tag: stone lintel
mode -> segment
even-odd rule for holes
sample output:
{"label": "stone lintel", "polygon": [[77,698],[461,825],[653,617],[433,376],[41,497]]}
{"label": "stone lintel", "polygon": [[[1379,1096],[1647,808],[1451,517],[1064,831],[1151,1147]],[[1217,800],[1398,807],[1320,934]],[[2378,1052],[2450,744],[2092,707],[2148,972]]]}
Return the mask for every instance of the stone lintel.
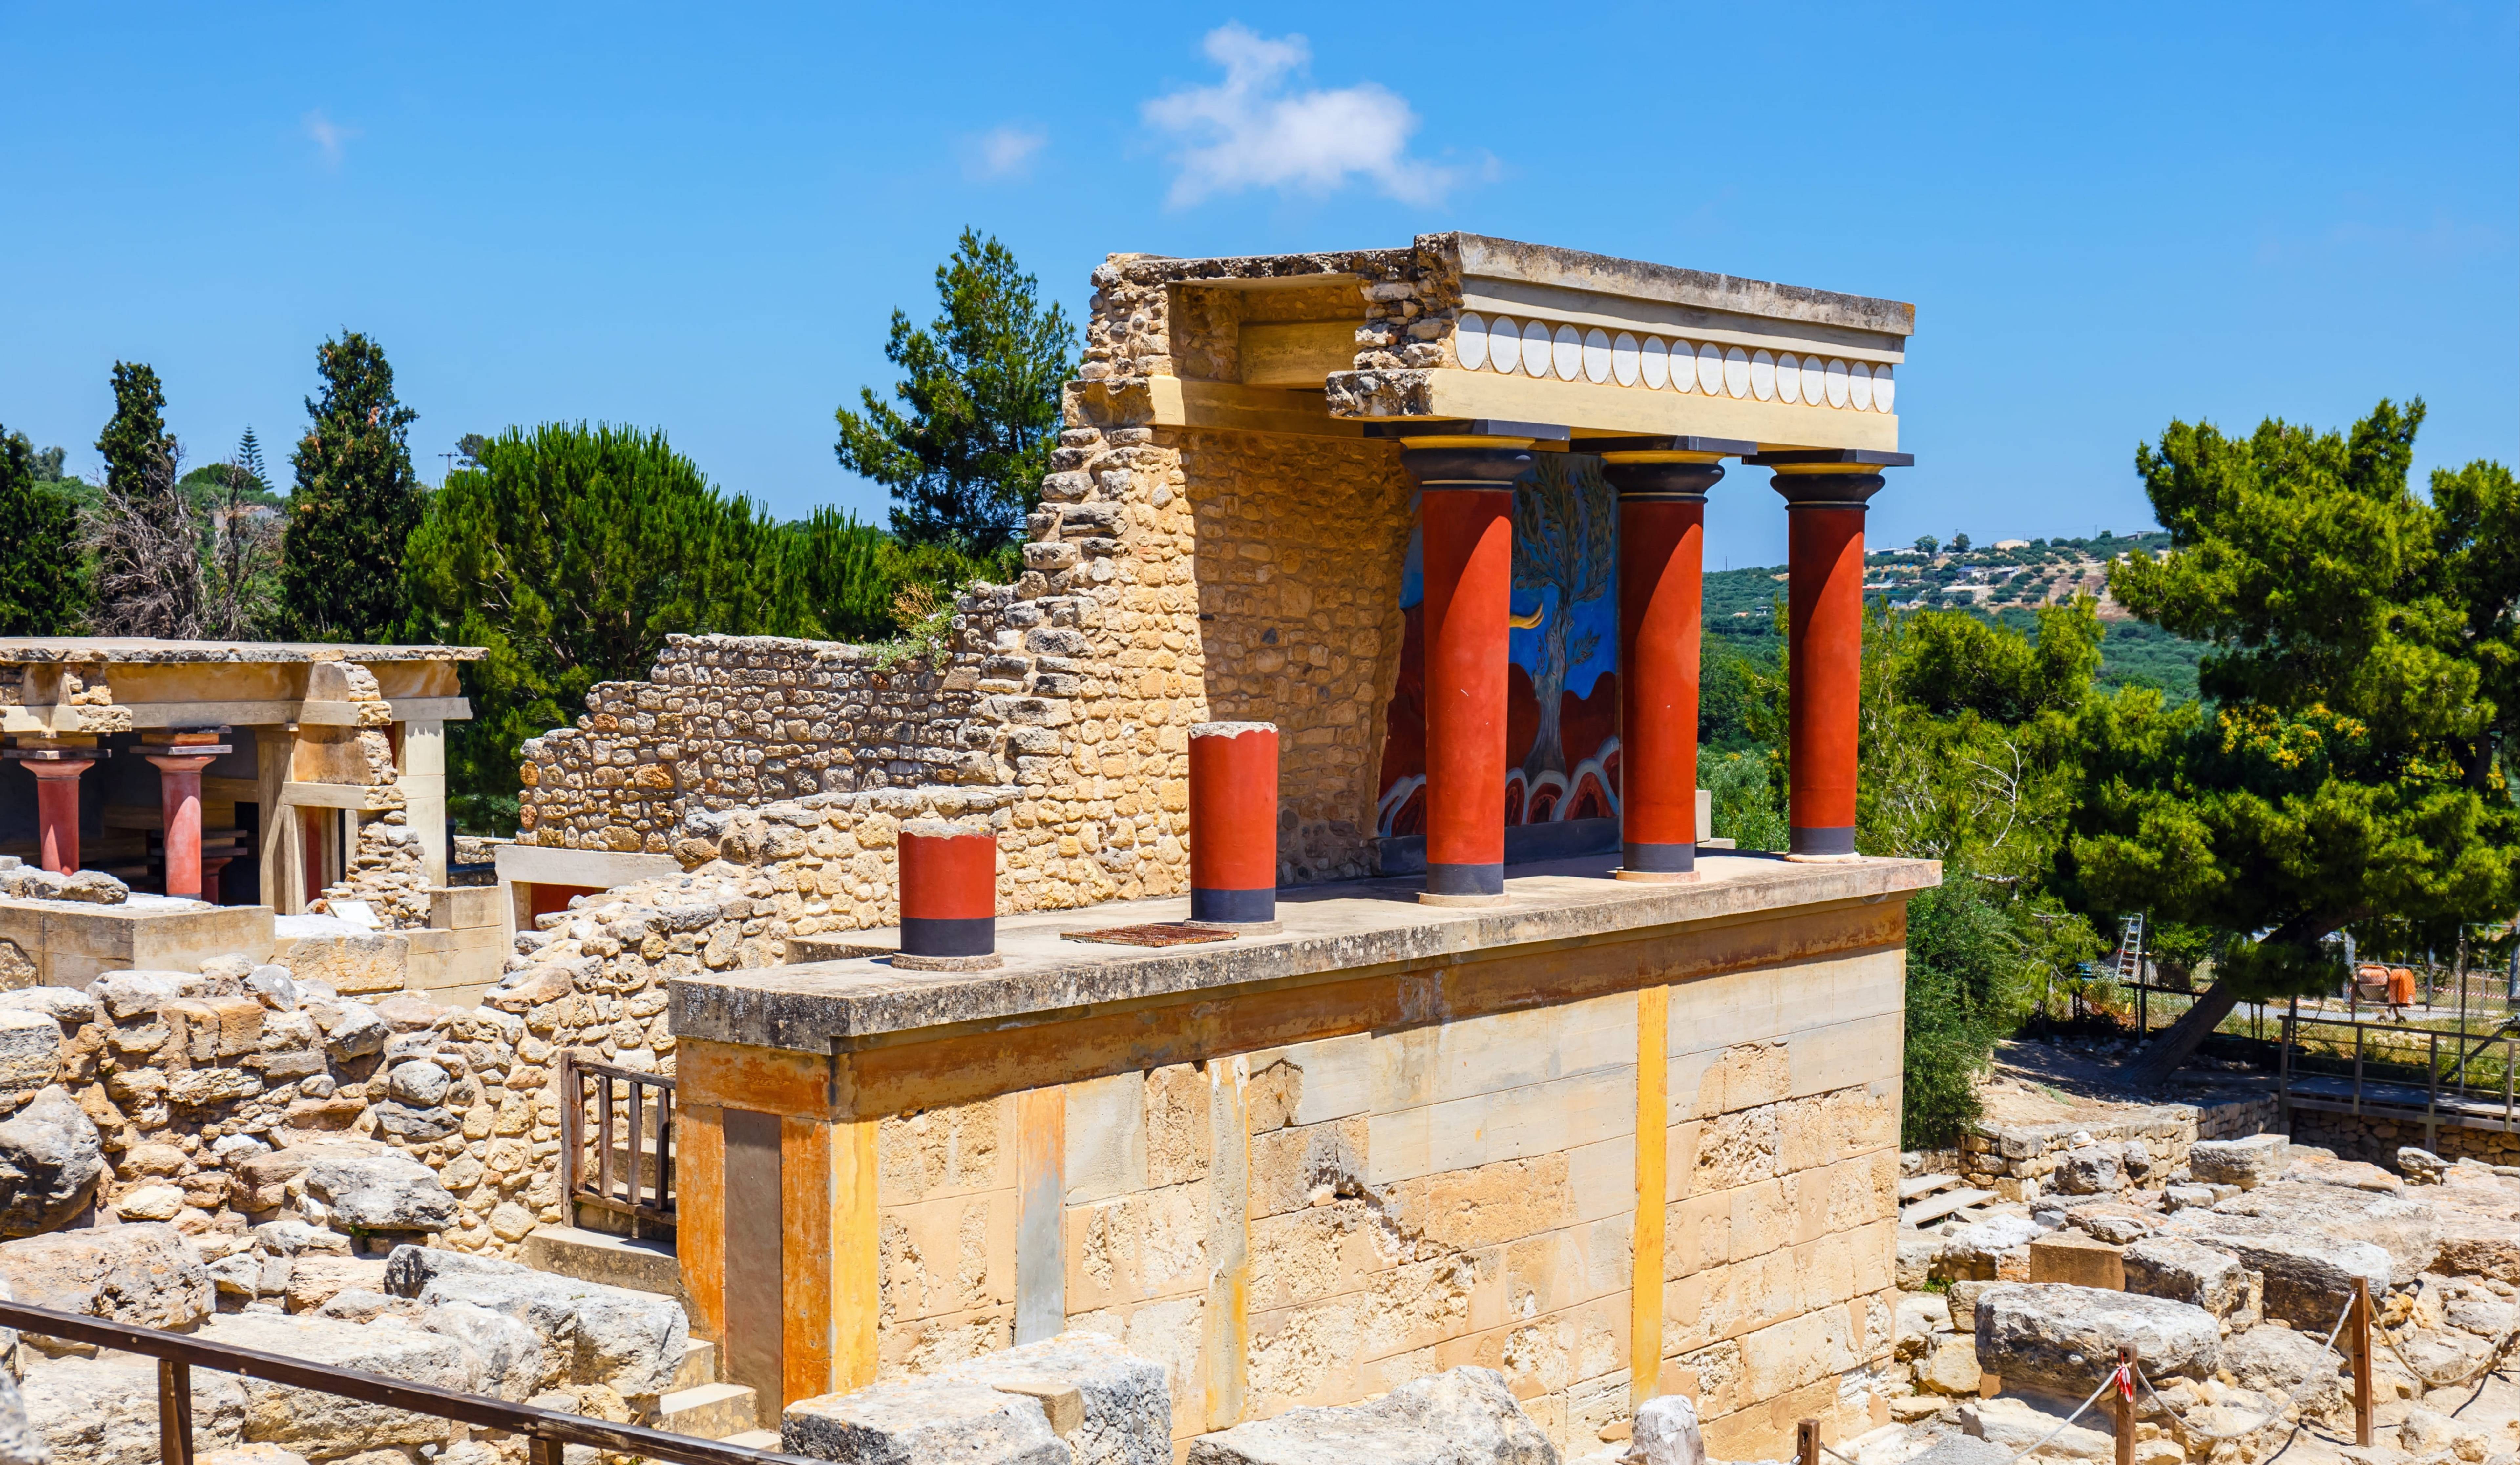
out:
{"label": "stone lintel", "polygon": [[[1616,942],[1673,935],[1670,927],[1768,917],[1849,903],[1900,899],[1941,883],[1937,863],[1902,860],[1798,866],[1772,855],[1701,851],[1697,884],[1633,884],[1607,878],[1613,856],[1508,869],[1504,904],[1472,910],[1416,905],[1417,881],[1408,877],[1307,888],[1280,900],[1281,933],[1218,944],[1157,950],[1065,942],[1060,933],[1186,918],[1187,897],[1002,917],[998,926],[999,970],[965,973],[905,973],[878,956],[696,975],[671,983],[671,1024],[680,1039],[829,1055],[835,1042],[978,1022],[1000,1022],[1109,1003],[1186,996],[1370,968],[1438,964],[1507,955],[1570,942]],[[870,947],[894,945],[895,932],[851,932]]]}

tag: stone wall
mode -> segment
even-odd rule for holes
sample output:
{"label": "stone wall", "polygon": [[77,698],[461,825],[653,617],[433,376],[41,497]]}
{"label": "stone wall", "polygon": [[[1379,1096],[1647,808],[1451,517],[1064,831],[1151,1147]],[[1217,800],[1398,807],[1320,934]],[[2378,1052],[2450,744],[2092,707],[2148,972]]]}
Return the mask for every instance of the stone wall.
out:
{"label": "stone wall", "polygon": [[350,853],[344,879],[322,890],[324,901],[355,900],[368,902],[387,930],[414,930],[428,927],[430,919],[430,898],[421,839],[404,811],[396,808],[360,824],[355,848]]}
{"label": "stone wall", "polygon": [[[1693,1394],[1717,1455],[1776,1455],[1797,1416],[1818,1415],[1850,1436],[1883,1423],[1871,1387],[1891,1349],[1901,961],[1893,950],[1712,977],[1668,988],[1667,1010],[1632,992],[1491,1011],[1101,1077],[890,1114],[877,1126],[880,1380],[929,1374],[1009,1345],[1035,1276],[1018,1274],[1023,1145],[1058,1133],[1063,1273],[1054,1289],[1065,1327],[1105,1333],[1168,1368],[1178,1441],[1229,1424],[1370,1397],[1458,1362],[1494,1367],[1560,1449],[1584,1454],[1629,1415],[1637,1293],[1639,1059],[1660,1054],[1665,1101],[1650,1140],[1663,1154],[1661,1258],[1644,1272],[1647,1314],[1661,1317],[1654,1391]],[[1056,1026],[1022,1041],[1023,1053],[1062,1046]],[[1061,1065],[1044,1058],[1026,1080],[1039,1085]]]}
{"label": "stone wall", "polygon": [[2430,1144],[2420,1116],[2384,1118],[2293,1108],[2288,1134],[2297,1143],[2330,1148],[2346,1159],[2396,1167],[2398,1149],[2408,1146],[2426,1148],[2448,1160],[2472,1159],[2494,1166],[2520,1166],[2520,1132],[2442,1124],[2435,1127]]}
{"label": "stone wall", "polygon": [[1975,1125],[1962,1134],[1958,1161],[1965,1184],[1992,1190],[2007,1201],[2031,1202],[2052,1187],[2051,1177],[2069,1149],[2093,1141],[2141,1140],[2155,1163],[2167,1170],[2185,1165],[2189,1150],[2196,1141],[2244,1137],[2275,1129],[2278,1113],[2272,1094],[2260,1097],[2228,1099],[2205,1105],[2178,1103],[2037,1125]]}
{"label": "stone wall", "polygon": [[1411,532],[1413,488],[1400,466],[1396,442],[1167,430],[1157,441],[1178,455],[1189,482],[1197,539],[1198,628],[1209,716],[1220,721],[1275,721],[1281,728],[1280,882],[1290,886],[1370,875],[1383,718],[1398,672],[1403,641],[1401,582]]}
{"label": "stone wall", "polygon": [[[560,847],[666,853],[689,813],[886,787],[993,784],[1022,788],[1010,828],[1029,836],[1008,864],[1022,910],[1179,892],[1185,885],[1186,729],[1210,717],[1277,721],[1284,731],[1281,879],[1291,884],[1368,873],[1382,716],[1398,667],[1402,619],[1396,602],[1411,511],[1395,444],[1344,436],[1330,422],[1304,433],[1156,428],[1147,383],[1155,377],[1238,379],[1238,332],[1245,323],[1354,322],[1359,371],[1425,367],[1447,361],[1460,271],[1442,236],[1406,249],[1199,262],[1115,254],[1096,273],[1082,364],[1013,587],[975,587],[960,601],[944,662],[880,669],[869,648],[769,639],[673,638],[649,680],[594,688],[583,719],[526,743],[519,841]],[[1226,289],[1262,276],[1285,282],[1266,291]]]}

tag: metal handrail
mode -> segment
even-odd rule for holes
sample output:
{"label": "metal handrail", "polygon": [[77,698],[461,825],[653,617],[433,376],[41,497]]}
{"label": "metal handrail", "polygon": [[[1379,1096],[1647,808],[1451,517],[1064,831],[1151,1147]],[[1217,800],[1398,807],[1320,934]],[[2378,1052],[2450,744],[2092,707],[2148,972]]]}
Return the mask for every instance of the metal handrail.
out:
{"label": "metal handrail", "polygon": [[[675,1080],[670,1076],[640,1072],[578,1058],[563,1049],[559,1060],[564,1193],[572,1203],[589,1205],[628,1217],[634,1239],[643,1221],[667,1228],[676,1224],[677,1211],[673,1188]],[[595,1079],[597,1117],[595,1176],[588,1178],[585,1163],[584,1109],[587,1099],[583,1079]],[[617,1195],[614,1176],[616,1083],[626,1087],[627,1151]],[[646,1117],[652,1108],[654,1116],[652,1162],[656,1172],[652,1187],[643,1180],[643,1144],[647,1138]]]}
{"label": "metal handrail", "polygon": [[559,1465],[563,1444],[580,1444],[614,1453],[639,1455],[676,1465],[812,1465],[803,1457],[510,1402],[493,1398],[402,1381],[172,1333],[16,1303],[0,1303],[0,1325],[33,1334],[151,1356],[158,1359],[161,1457],[170,1465],[191,1465],[189,1371],[193,1365],[526,1437],[532,1465]]}

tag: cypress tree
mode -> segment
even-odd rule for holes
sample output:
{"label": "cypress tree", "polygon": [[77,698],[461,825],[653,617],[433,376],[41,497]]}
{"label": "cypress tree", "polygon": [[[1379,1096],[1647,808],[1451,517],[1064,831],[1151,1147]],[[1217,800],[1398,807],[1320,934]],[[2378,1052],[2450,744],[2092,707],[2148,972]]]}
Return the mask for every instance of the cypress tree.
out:
{"label": "cypress tree", "polygon": [[24,435],[0,431],[0,636],[44,636],[65,634],[73,628],[84,605],[76,512],[68,497],[37,482],[39,458]]}
{"label": "cypress tree", "polygon": [[360,333],[346,331],[318,349],[321,395],[306,402],[311,423],[292,456],[296,482],[288,507],[281,575],[283,615],[297,635],[325,641],[379,642],[394,636],[404,616],[402,569],[406,541],[421,518],[423,497],[408,449],[407,429],[418,414],[398,402],[382,347]]}
{"label": "cypress tree", "polygon": [[94,626],[102,634],[184,639],[198,635],[202,599],[202,574],[191,511],[183,498],[176,472],[181,450],[162,422],[164,395],[157,375],[148,365],[117,362],[112,370],[116,408],[96,445],[106,465],[100,504],[87,538],[96,559],[97,593]]}

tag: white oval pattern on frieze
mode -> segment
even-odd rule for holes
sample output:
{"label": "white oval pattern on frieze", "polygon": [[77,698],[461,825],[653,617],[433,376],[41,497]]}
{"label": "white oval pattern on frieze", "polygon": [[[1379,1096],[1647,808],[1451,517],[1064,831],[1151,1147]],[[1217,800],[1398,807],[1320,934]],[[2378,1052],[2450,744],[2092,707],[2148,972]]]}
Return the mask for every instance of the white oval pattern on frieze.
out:
{"label": "white oval pattern on frieze", "polygon": [[1850,405],[1857,411],[1869,411],[1871,406],[1871,389],[1872,385],[1870,370],[1866,364],[1858,362],[1851,365],[1849,373],[1848,395]]}
{"label": "white oval pattern on frieze", "polygon": [[1662,390],[1670,381],[1670,363],[1667,345],[1657,336],[1648,335],[1642,344],[1640,355],[1640,374],[1642,384],[1649,390]]}
{"label": "white oval pattern on frieze", "polygon": [[1463,311],[1454,324],[1455,356],[1462,369],[1565,380],[1689,392],[1883,413],[1895,411],[1893,366],[1684,341],[1585,328]]}
{"label": "white oval pattern on frieze", "polygon": [[1520,363],[1524,373],[1537,378],[1545,378],[1549,376],[1550,334],[1548,327],[1540,322],[1531,322],[1522,328],[1520,346]]}
{"label": "white oval pattern on frieze", "polygon": [[1455,333],[1455,346],[1457,356],[1462,368],[1473,371],[1484,369],[1488,358],[1487,323],[1477,312],[1464,312],[1458,321]]}

